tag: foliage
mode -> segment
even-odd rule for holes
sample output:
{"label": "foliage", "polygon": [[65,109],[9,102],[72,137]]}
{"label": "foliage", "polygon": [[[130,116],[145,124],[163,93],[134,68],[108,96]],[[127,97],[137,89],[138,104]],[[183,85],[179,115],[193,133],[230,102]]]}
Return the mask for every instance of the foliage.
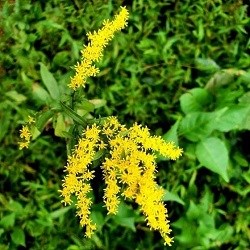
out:
{"label": "foliage", "polygon": [[[97,116],[118,115],[121,121],[130,125],[136,121],[146,125],[154,132],[169,140],[173,140],[184,148],[185,156],[177,162],[171,163],[158,156],[158,182],[166,189],[165,197],[175,240],[172,249],[249,249],[249,185],[250,181],[249,164],[250,159],[248,142],[250,121],[249,100],[250,77],[249,40],[249,1],[216,1],[194,0],[157,2],[136,0],[131,3],[126,1],[61,1],[57,0],[41,1],[6,1],[0,2],[0,83],[0,175],[1,179],[0,212],[0,249],[7,249],[97,249],[164,249],[159,235],[147,230],[137,207],[130,203],[122,203],[116,216],[106,216],[106,211],[102,206],[100,192],[94,192],[95,204],[92,217],[100,229],[91,240],[84,238],[73,207],[62,207],[59,194],[67,150],[65,146],[69,139],[66,131],[72,119],[80,124],[74,131],[81,130],[84,116]],[[73,97],[81,104],[74,110],[69,108],[69,94],[66,87],[73,73],[72,67],[79,58],[79,52],[86,40],[85,34],[100,27],[102,20],[111,17],[121,5],[126,5],[131,13],[128,30],[118,35],[105,50],[103,60],[97,64],[101,71],[97,78],[90,80],[84,91],[80,91]],[[38,130],[33,131],[33,137],[37,139],[32,141],[29,149],[23,152],[18,150],[19,130],[29,114],[39,117],[37,123]],[[65,110],[66,116],[59,115],[58,108]],[[72,140],[70,144],[75,145],[76,141]],[[101,174],[96,181],[102,180]]]}

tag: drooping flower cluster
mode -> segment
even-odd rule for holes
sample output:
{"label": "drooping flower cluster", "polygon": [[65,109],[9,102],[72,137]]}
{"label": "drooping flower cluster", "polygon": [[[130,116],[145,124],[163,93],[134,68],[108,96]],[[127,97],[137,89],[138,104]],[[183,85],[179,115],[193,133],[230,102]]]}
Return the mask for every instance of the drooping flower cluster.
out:
{"label": "drooping flower cluster", "polygon": [[164,156],[169,158],[175,160],[182,154],[182,150],[170,142],[165,142],[162,138],[155,136],[151,136],[148,128],[135,124],[129,129],[119,123],[116,117],[110,117],[101,125],[93,125],[85,130],[73,153],[68,159],[66,170],[67,174],[63,181],[61,193],[65,204],[72,204],[72,195],[75,195],[77,199],[76,205],[78,209],[77,213],[80,218],[80,222],[82,226],[86,226],[86,236],[90,237],[97,226],[90,220],[90,207],[92,203],[88,193],[92,190],[89,182],[94,176],[94,172],[90,167],[96,153],[101,149],[105,151],[104,159],[100,166],[103,172],[104,180],[106,186],[104,190],[104,202],[110,215],[117,213],[121,195],[126,199],[134,200],[140,207],[140,209],[145,216],[149,227],[160,232],[166,244],[171,245],[172,240],[169,236],[170,230],[167,218],[167,211],[162,201],[164,190],[155,182],[156,165],[155,161],[156,157],[154,153],[157,151]]}
{"label": "drooping flower cluster", "polygon": [[21,130],[20,131],[20,138],[22,139],[19,143],[18,141],[19,147],[19,149],[28,148],[30,143],[30,141],[32,136],[30,130],[31,132],[31,123],[32,125],[35,121],[33,117],[29,116],[28,117],[28,121],[26,125],[23,125]]}
{"label": "drooping flower cluster", "polygon": [[81,86],[85,87],[86,79],[91,76],[95,76],[99,73],[99,69],[92,64],[99,61],[102,58],[104,49],[108,43],[113,37],[115,32],[120,30],[124,28],[127,24],[127,20],[129,15],[128,11],[125,7],[121,7],[120,14],[116,15],[113,21],[105,20],[103,23],[103,27],[97,31],[86,33],[89,41],[88,45],[84,47],[84,48],[81,52],[82,56],[80,64],[79,61],[75,67],[76,73],[74,77],[71,80],[69,87],[75,90]]}

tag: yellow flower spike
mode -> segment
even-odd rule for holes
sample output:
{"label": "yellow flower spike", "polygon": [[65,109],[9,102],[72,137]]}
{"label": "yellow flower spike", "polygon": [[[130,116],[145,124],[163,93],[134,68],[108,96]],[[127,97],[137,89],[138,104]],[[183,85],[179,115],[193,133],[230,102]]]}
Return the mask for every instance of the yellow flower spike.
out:
{"label": "yellow flower spike", "polygon": [[169,224],[167,211],[162,200],[164,191],[157,183],[155,173],[157,173],[154,150],[173,160],[177,159],[182,153],[182,149],[175,146],[173,142],[165,142],[161,137],[155,136],[151,136],[148,128],[135,123],[131,128],[127,129],[114,117],[110,117],[101,125],[94,124],[86,129],[78,143],[73,153],[68,159],[68,163],[65,169],[68,173],[63,182],[61,195],[65,204],[71,204],[71,195],[75,195],[77,199],[76,206],[78,210],[77,214],[80,218],[80,224],[86,227],[85,237],[90,237],[96,228],[90,218],[90,209],[92,202],[88,195],[91,190],[89,181],[94,178],[94,171],[90,169],[95,153],[105,147],[106,156],[100,166],[103,172],[104,180],[106,186],[104,190],[104,201],[108,214],[117,214],[121,195],[126,199],[134,200],[140,207],[141,212],[145,215],[147,224],[151,229],[159,231],[166,244],[170,245],[173,240],[169,235],[171,231]]}
{"label": "yellow flower spike", "polygon": [[88,77],[95,76],[99,73],[99,69],[92,65],[94,62],[98,62],[102,57],[104,48],[113,37],[115,32],[119,31],[124,28],[127,24],[128,16],[129,16],[128,11],[125,7],[121,7],[120,13],[116,15],[113,21],[105,20],[103,23],[103,27],[97,31],[92,32],[94,33],[88,32],[87,35],[89,42],[87,46],[84,46],[84,48],[81,52],[82,55],[81,62],[76,64],[75,68],[76,72],[75,76],[71,80],[69,87],[75,90],[80,87],[85,87],[85,84]]}

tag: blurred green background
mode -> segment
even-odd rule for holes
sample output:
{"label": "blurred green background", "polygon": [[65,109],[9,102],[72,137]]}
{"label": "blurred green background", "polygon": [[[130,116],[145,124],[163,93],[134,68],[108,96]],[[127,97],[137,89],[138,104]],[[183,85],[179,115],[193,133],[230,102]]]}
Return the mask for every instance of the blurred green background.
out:
{"label": "blurred green background", "polygon": [[107,103],[92,113],[94,117],[116,115],[120,121],[128,125],[137,122],[148,126],[153,134],[161,135],[167,140],[173,140],[186,152],[176,163],[159,157],[157,180],[166,191],[165,200],[175,241],[171,249],[232,249],[240,250],[250,249],[250,172],[249,168],[250,156],[250,37],[250,12],[249,1],[231,0],[212,0],[116,1],[105,0],[101,1],[61,0],[34,1],[28,0],[0,0],[0,7],[0,212],[0,249],[65,249],[69,250],[92,249],[170,249],[164,246],[159,234],[148,229],[137,208],[131,203],[122,203],[117,216],[107,216],[98,191],[103,188],[100,183],[96,186],[95,201],[92,215],[99,228],[92,239],[86,239],[75,213],[75,207],[63,207],[58,192],[60,188],[67,156],[65,140],[55,135],[52,122],[48,122],[42,134],[32,142],[28,150],[18,151],[19,131],[27,115],[47,109],[39,91],[44,85],[41,78],[39,63],[43,63],[66,92],[70,77],[74,74],[72,67],[80,59],[79,52],[86,41],[86,32],[98,29],[104,19],[110,18],[119,11],[119,6],[127,6],[130,13],[128,27],[116,35],[105,51],[104,58],[98,65],[101,71],[98,77],[89,79],[83,94],[89,99],[103,99]]}

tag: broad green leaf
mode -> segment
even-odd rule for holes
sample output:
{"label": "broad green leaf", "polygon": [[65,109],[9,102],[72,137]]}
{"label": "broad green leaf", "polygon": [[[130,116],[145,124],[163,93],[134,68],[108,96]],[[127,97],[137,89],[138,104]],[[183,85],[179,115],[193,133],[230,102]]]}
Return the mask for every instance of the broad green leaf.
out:
{"label": "broad green leaf", "polygon": [[219,139],[214,137],[210,137],[205,139],[197,144],[196,149],[196,155],[200,163],[205,167],[214,172],[218,174],[227,182],[229,181],[227,170],[228,164],[228,151],[223,141]]}
{"label": "broad green leaf", "polygon": [[180,99],[180,103],[182,111],[186,114],[197,111],[202,111],[210,104],[212,99],[212,95],[206,90],[201,88],[194,88],[189,91],[181,96]]}
{"label": "broad green leaf", "polygon": [[136,231],[135,226],[135,215],[133,209],[128,206],[128,205],[123,202],[122,201],[119,205],[118,209],[118,213],[114,216],[113,217],[115,222],[119,225],[121,225],[125,227],[129,228],[134,231]]}
{"label": "broad green leaf", "polygon": [[215,72],[219,70],[220,68],[217,64],[216,62],[209,58],[205,59],[201,58],[197,58],[199,59],[196,59],[195,63],[197,68],[202,71]]}
{"label": "broad green leaf", "polygon": [[11,238],[13,242],[17,245],[20,245],[25,246],[25,235],[22,229],[18,228],[15,228],[11,235]]}
{"label": "broad green leaf", "polygon": [[1,226],[5,228],[8,228],[13,226],[15,222],[15,213],[11,213],[11,214],[5,216],[1,218],[0,223]]}
{"label": "broad green leaf", "polygon": [[21,213],[23,212],[23,208],[21,204],[18,202],[11,200],[8,205],[7,208],[12,211],[16,213],[14,214]]}
{"label": "broad green leaf", "polygon": [[82,100],[80,106],[79,104],[79,108],[84,110],[90,112],[94,111],[95,107],[94,104],[93,104],[89,101],[87,99],[83,99],[85,100]]}
{"label": "broad green leaf", "polygon": [[215,119],[215,114],[211,113],[199,112],[192,112],[194,113],[190,113],[181,120],[179,128],[179,133],[191,141],[196,142],[205,138],[209,136],[213,130],[214,128]]}
{"label": "broad green leaf", "polygon": [[235,106],[228,107],[228,108],[221,116],[219,120],[216,124],[215,129],[216,129],[222,132],[227,132],[231,130],[240,129],[250,129],[250,124],[247,123],[250,122],[249,114],[250,110],[250,105],[233,105]]}
{"label": "broad green leaf", "polygon": [[163,201],[174,201],[183,205],[185,205],[185,203],[177,194],[170,192],[166,190],[163,197]]}
{"label": "broad green leaf", "polygon": [[58,84],[53,75],[49,72],[47,68],[44,64],[40,63],[40,72],[41,74],[42,80],[48,91],[52,99],[53,99],[58,102],[60,101],[60,91],[59,89]]}
{"label": "broad green leaf", "polygon": [[42,103],[43,104],[47,104],[51,102],[52,100],[52,99],[49,94],[44,88],[39,85],[35,83],[35,84],[32,85],[33,95],[35,99],[39,99]]}
{"label": "broad green leaf", "polygon": [[168,142],[173,141],[178,147],[178,136],[177,131],[180,121],[181,120],[177,120],[173,126],[171,127],[169,131],[162,136],[163,139]]}
{"label": "broad green leaf", "polygon": [[114,218],[115,222],[119,225],[121,225],[125,227],[129,228],[133,231],[135,232],[136,231],[135,224],[135,218],[133,217],[123,217],[115,216]]}
{"label": "broad green leaf", "polygon": [[54,115],[54,111],[53,110],[49,110],[47,111],[46,111],[40,115],[37,119],[36,124],[37,129],[40,131],[42,131],[44,127],[50,118]]}

